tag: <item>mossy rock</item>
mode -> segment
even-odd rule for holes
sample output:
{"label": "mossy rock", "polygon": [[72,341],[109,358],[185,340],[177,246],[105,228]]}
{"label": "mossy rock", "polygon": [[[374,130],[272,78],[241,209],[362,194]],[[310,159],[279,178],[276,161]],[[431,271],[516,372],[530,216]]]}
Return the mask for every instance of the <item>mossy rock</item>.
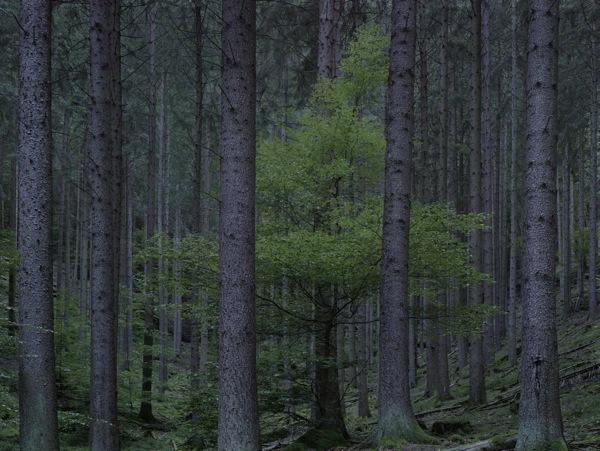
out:
{"label": "mossy rock", "polygon": [[319,429],[311,429],[299,438],[293,443],[285,447],[283,451],[298,451],[321,450],[328,450],[332,448],[344,446],[348,444],[341,431],[337,430]]}

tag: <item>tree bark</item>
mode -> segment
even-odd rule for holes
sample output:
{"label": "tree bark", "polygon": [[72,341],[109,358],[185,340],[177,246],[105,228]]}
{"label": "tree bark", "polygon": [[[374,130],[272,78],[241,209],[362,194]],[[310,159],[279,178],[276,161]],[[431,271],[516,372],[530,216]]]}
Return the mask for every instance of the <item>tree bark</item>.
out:
{"label": "tree bark", "polygon": [[[152,3],[149,8],[147,17],[149,28],[149,50],[150,54],[149,69],[149,128],[148,132],[149,136],[147,164],[146,239],[147,243],[155,237],[157,222],[157,170],[156,137],[157,82],[156,77],[156,25],[157,7],[156,3]],[[144,263],[145,279],[144,293],[145,297],[144,314],[144,329],[142,367],[142,398],[140,406],[139,416],[143,421],[154,422],[154,417],[152,410],[153,349],[154,343],[154,295],[149,282],[156,275],[157,263],[154,258],[149,258]]]}
{"label": "tree bark", "polygon": [[256,1],[222,0],[222,71],[220,175],[221,185],[221,195],[219,229],[220,271],[219,334],[219,411],[218,446],[220,450],[260,450],[257,396],[256,365],[255,274],[255,172],[256,138],[255,112],[256,102]]}
{"label": "tree bark", "polygon": [[529,35],[527,77],[527,137],[524,209],[525,233],[523,259],[524,284],[523,305],[523,345],[519,430],[516,450],[522,451],[535,449],[562,450],[567,448],[564,440],[559,395],[559,377],[556,326],[555,271],[556,239],[556,206],[555,179],[556,175],[557,116],[558,26],[559,13],[558,2],[551,0],[530,0],[529,5]]}
{"label": "tree bark", "polygon": [[598,313],[597,288],[597,265],[596,263],[598,246],[597,229],[597,201],[598,197],[597,192],[598,187],[597,178],[597,146],[598,124],[598,97],[597,93],[598,89],[598,76],[595,61],[596,56],[595,47],[595,38],[592,36],[592,100],[591,123],[591,162],[590,167],[591,175],[589,223],[589,256],[588,260],[589,274],[589,318],[593,321],[597,319]]}
{"label": "tree bark", "polygon": [[58,448],[56,384],[55,371],[51,236],[52,232],[51,76],[51,5],[49,0],[22,0],[21,5],[21,26],[19,79],[18,215],[17,245],[20,258],[17,291],[20,302],[19,315],[19,340],[20,346],[19,379],[20,450],[35,451],[42,449],[52,451]]}
{"label": "tree bark", "polygon": [[585,279],[585,256],[583,236],[586,224],[585,219],[585,167],[584,163],[585,159],[584,148],[581,144],[579,151],[578,160],[578,172],[577,176],[578,180],[577,186],[578,190],[577,212],[578,242],[578,257],[577,284],[577,302],[575,308],[576,311],[584,301]]}
{"label": "tree bark", "polygon": [[164,256],[163,239],[168,236],[168,226],[167,222],[168,214],[168,134],[166,88],[166,74],[163,73],[160,80],[158,99],[160,105],[159,120],[159,130],[158,186],[157,221],[157,233],[160,238],[159,247],[159,259],[158,264],[159,278],[159,391],[162,396],[166,390],[168,379],[168,364],[167,360],[168,344],[168,326],[167,305],[168,301],[166,289],[162,280],[167,269]]}
{"label": "tree bark", "polygon": [[[482,0],[482,47],[483,91],[482,100],[483,114],[482,191],[483,211],[486,216],[485,222],[486,227],[483,233],[482,249],[483,255],[483,272],[491,277],[495,276],[493,261],[494,254],[493,229],[494,217],[497,213],[493,207],[493,160],[492,107],[491,42],[490,38],[491,28],[491,8],[489,0]],[[484,321],[483,337],[484,345],[484,355],[487,364],[493,361],[494,352],[493,339],[493,318],[490,314]],[[485,281],[483,285],[483,303],[489,306],[493,306],[493,283]]]}
{"label": "tree bark", "polygon": [[518,58],[517,41],[518,25],[517,0],[511,0],[511,99],[511,147],[510,188],[510,243],[508,300],[507,313],[508,317],[507,334],[508,361],[511,368],[517,364],[517,267],[518,251],[517,247],[518,229],[517,219],[518,209],[517,193],[518,159],[518,138],[519,134],[518,117]]}
{"label": "tree bark", "polygon": [[328,78],[336,78],[339,74],[339,63],[341,59],[342,47],[342,31],[343,19],[342,15],[344,8],[345,0],[319,0],[319,32],[318,55],[318,73],[319,77]]}
{"label": "tree bark", "polygon": [[380,317],[379,388],[379,417],[377,429],[377,437],[379,441],[398,439],[421,440],[423,434],[415,418],[410,399],[410,384],[408,370],[408,354],[409,350],[408,335],[408,244],[410,219],[411,163],[411,145],[414,129],[414,112],[413,108],[417,6],[415,0],[394,0],[392,7],[390,62],[386,108],[386,126],[387,144],[385,164],[385,184],[383,230],[382,278]]}
{"label": "tree bark", "polygon": [[563,314],[566,319],[570,315],[571,307],[571,296],[570,292],[571,282],[571,245],[570,212],[571,201],[570,190],[570,162],[571,158],[569,154],[570,147],[566,146],[563,163],[562,184],[562,225],[561,258],[561,296],[563,304]]}
{"label": "tree bark", "polygon": [[117,417],[116,377],[117,373],[117,310],[114,281],[114,247],[113,186],[115,182],[113,168],[113,151],[112,116],[114,99],[111,90],[111,76],[112,60],[111,49],[113,9],[119,5],[117,1],[90,0],[91,85],[90,154],[89,176],[91,199],[90,227],[92,260],[90,276],[91,290],[91,313],[92,335],[91,341],[90,446],[92,450],[115,450],[119,448]]}
{"label": "tree bark", "polygon": [[[482,213],[481,181],[481,119],[482,97],[481,74],[482,65],[481,50],[481,17],[482,9],[481,0],[473,0],[472,5],[473,51],[473,72],[471,82],[472,99],[471,112],[471,135],[470,168],[469,207],[470,213]],[[474,404],[483,404],[486,400],[485,377],[484,346],[481,330],[477,329],[472,333],[470,346],[469,397],[470,402]],[[473,262],[473,267],[480,272],[484,270],[482,259],[482,231],[474,230],[470,233],[469,246]],[[483,303],[483,292],[480,284],[472,284],[470,291],[470,300],[472,305],[476,306]]]}
{"label": "tree bark", "polygon": [[[176,284],[176,291],[173,300],[174,307],[173,330],[173,344],[175,355],[178,357],[181,351],[182,337],[182,296],[180,292],[181,288],[181,263],[178,258],[173,263],[173,274]],[[182,227],[181,220],[181,204],[179,187],[177,187],[177,193],[175,211],[174,242],[174,246],[177,252],[181,246],[181,231]]]}
{"label": "tree bark", "polygon": [[357,353],[356,358],[358,363],[356,372],[358,395],[358,417],[370,417],[368,383],[368,374],[367,347],[366,343],[367,339],[367,330],[366,326],[367,316],[367,307],[366,303],[361,303],[358,307],[357,324]]}

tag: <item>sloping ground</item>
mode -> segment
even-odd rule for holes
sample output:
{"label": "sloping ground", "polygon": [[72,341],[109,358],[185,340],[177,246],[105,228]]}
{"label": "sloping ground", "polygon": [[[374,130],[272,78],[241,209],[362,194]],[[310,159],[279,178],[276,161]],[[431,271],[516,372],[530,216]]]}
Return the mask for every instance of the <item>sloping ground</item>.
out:
{"label": "sloping ground", "polygon": [[[445,450],[462,451],[474,451],[512,449],[517,431],[519,392],[519,368],[508,368],[506,350],[501,348],[487,373],[488,404],[474,408],[468,404],[468,370],[456,371],[455,355],[451,355],[450,365],[454,370],[451,377],[451,391],[453,399],[445,402],[423,397],[424,385],[423,367],[419,372],[419,384],[412,391],[415,409],[419,420],[439,442],[433,446],[418,446],[398,443],[397,448],[409,451]],[[561,400],[566,438],[572,450],[600,450],[600,323],[592,325],[586,321],[586,314],[582,313],[574,316],[569,322],[561,325],[559,332],[560,372],[561,376]],[[370,439],[376,418],[362,419],[356,417],[356,396],[351,392],[346,400],[347,421],[355,442],[335,449],[370,450]],[[372,407],[375,403],[375,378],[372,382]],[[264,449],[279,449],[274,442]],[[281,440],[281,444],[289,444],[291,440]],[[306,447],[297,449],[311,449]]]}
{"label": "sloping ground", "polygon": [[[516,435],[519,390],[517,369],[508,368],[505,350],[500,350],[488,372],[488,404],[477,408],[470,407],[467,402],[468,382],[466,369],[452,374],[452,400],[441,402],[423,397],[423,368],[419,373],[419,385],[413,389],[414,406],[420,420],[430,431],[436,422],[437,446],[420,446],[398,445],[397,449],[417,451],[442,450],[468,451],[510,448],[496,446]],[[559,345],[561,356],[561,397],[566,437],[572,450],[600,450],[600,324],[591,325],[585,321],[585,314],[580,314],[561,326],[559,333]],[[162,399],[156,399],[155,407],[159,423],[152,425],[141,424],[136,420],[137,408],[136,389],[140,375],[123,373],[120,378],[120,417],[124,450],[150,450],[191,449],[184,444],[194,429],[182,408],[190,397],[185,370],[171,378],[170,389]],[[2,338],[0,364],[0,451],[17,449],[18,409],[16,394],[16,357],[13,339],[1,334]],[[61,450],[87,450],[87,408],[82,394],[71,388],[62,393],[60,417],[61,429]],[[262,427],[266,450],[280,449],[298,439],[307,429],[301,417],[309,415],[307,406],[297,406],[297,418],[292,421],[283,415],[265,414],[262,418]],[[361,419],[356,417],[356,393],[351,390],[345,400],[348,426],[353,438],[352,443],[334,449],[370,449],[370,439],[376,418]],[[209,413],[201,421],[207,429],[214,430],[216,419]],[[327,437],[318,444],[311,443],[313,449],[333,449]],[[371,409],[375,414],[375,374],[371,381]],[[291,449],[312,449],[306,446],[296,446]],[[454,355],[451,355],[451,368],[455,368]],[[186,362],[181,361],[181,368],[185,368]],[[134,389],[129,393],[130,382]],[[199,443],[196,449],[205,448]],[[88,376],[80,375],[79,381]]]}
{"label": "sloping ground", "polygon": [[[475,450],[492,449],[510,449],[510,438],[516,437],[517,430],[519,393],[519,368],[508,368],[506,350],[502,349],[489,369],[487,379],[488,401],[486,405],[475,408],[469,406],[467,401],[468,379],[466,370],[453,374],[451,391],[454,399],[446,402],[422,398],[423,382],[413,390],[415,409],[421,422],[430,430],[435,422],[458,422],[462,427],[438,436],[440,443],[437,449]],[[600,323],[592,325],[586,322],[585,314],[579,314],[559,330],[560,373],[561,377],[561,400],[566,438],[572,450],[600,450]],[[505,447],[497,447],[497,444],[506,443]],[[451,367],[455,369],[455,362],[451,360]],[[420,382],[424,379],[420,373]]]}

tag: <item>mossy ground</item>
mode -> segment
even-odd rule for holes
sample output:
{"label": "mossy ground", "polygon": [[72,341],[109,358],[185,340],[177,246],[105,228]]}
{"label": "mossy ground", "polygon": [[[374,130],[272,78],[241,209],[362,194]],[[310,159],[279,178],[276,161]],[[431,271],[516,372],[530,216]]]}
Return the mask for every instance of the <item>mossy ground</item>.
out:
{"label": "mossy ground", "polygon": [[[421,418],[422,424],[429,430],[434,421],[468,421],[471,427],[436,437],[439,450],[495,438],[501,440],[516,435],[518,414],[518,368],[507,367],[506,351],[502,349],[497,354],[487,373],[488,405],[473,408],[467,404],[468,388],[468,375],[466,370],[456,371],[455,355],[451,355],[451,400],[443,401],[423,396],[423,369],[419,369],[419,383],[412,392],[416,413],[454,406],[458,409]],[[167,392],[161,400],[157,395],[154,404],[154,411],[159,423],[155,425],[145,425],[137,420],[139,373],[122,373],[119,378],[120,402],[120,425],[124,450],[150,450],[157,451],[173,449],[202,449],[202,445],[186,446],[194,428],[185,412],[180,410],[189,397],[188,382],[186,371],[176,371],[172,374]],[[571,450],[600,450],[600,379],[589,381],[575,381],[560,391],[565,430],[565,437]],[[562,376],[600,361],[600,323],[594,325],[588,324],[584,313],[576,315],[568,324],[562,324],[558,334]],[[16,394],[17,372],[14,339],[0,334],[0,451],[14,450],[18,445],[18,406]],[[278,414],[266,413],[261,417],[261,431],[264,442],[283,442],[289,451],[316,449],[347,449],[350,445],[338,434],[310,433],[300,440],[284,439],[291,436],[301,437],[306,430],[305,423]],[[61,450],[87,450],[87,407],[84,387],[66,385],[61,390],[59,420],[61,435]],[[345,397],[346,422],[354,449],[377,449],[371,444],[377,418],[357,418],[356,391],[350,388]],[[70,370],[81,374],[61,374],[62,380],[87,380],[88,376],[83,365],[79,368],[69,364]],[[375,384],[376,380],[372,371],[370,383],[371,393],[371,412],[376,413]],[[213,433],[217,425],[213,411],[201,420]],[[298,405],[295,410],[300,417],[309,417],[309,405]],[[388,443],[390,449],[403,449],[405,442]],[[182,359],[181,369],[188,363]]]}

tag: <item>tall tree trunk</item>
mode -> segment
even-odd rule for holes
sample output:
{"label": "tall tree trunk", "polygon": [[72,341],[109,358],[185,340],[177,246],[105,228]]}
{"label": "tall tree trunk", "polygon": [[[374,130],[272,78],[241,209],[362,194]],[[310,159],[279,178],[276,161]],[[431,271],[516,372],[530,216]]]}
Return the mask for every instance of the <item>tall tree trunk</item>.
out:
{"label": "tall tree trunk", "polygon": [[[17,315],[16,288],[17,280],[16,269],[17,264],[14,264],[9,267],[8,274],[8,291],[7,295],[8,311],[8,317],[9,335],[15,335],[18,330]],[[10,170],[11,171],[10,184],[10,198],[9,217],[8,224],[11,231],[16,235],[17,231],[16,222],[17,224],[17,182],[17,158],[12,158]]]}
{"label": "tall tree trunk", "polygon": [[[173,263],[173,276],[176,284],[175,288],[175,292],[173,300],[174,307],[173,330],[173,347],[176,356],[179,356],[181,351],[182,335],[182,295],[180,291],[181,289],[181,262],[176,258]],[[174,236],[174,247],[177,252],[181,247],[181,228],[182,230],[180,191],[178,186],[176,189],[176,196]]]}
{"label": "tall tree trunk", "polygon": [[[482,0],[482,48],[483,90],[482,97],[483,117],[482,190],[483,211],[486,215],[486,227],[483,233],[482,249],[483,255],[483,272],[491,277],[494,277],[493,264],[493,226],[495,213],[493,206],[493,154],[492,115],[491,44],[490,36],[491,30],[491,8],[489,0]],[[489,362],[493,361],[494,352],[493,339],[493,319],[491,315],[484,320],[483,336],[485,361]],[[483,282],[483,303],[489,306],[493,306],[493,286],[491,282]]]}
{"label": "tall tree trunk", "polygon": [[366,303],[361,303],[358,307],[358,311],[357,320],[358,324],[357,329],[357,364],[357,372],[356,376],[357,380],[358,398],[358,417],[370,417],[368,383],[368,373],[367,350],[366,342],[367,338],[366,319],[367,321],[367,307]]}
{"label": "tall tree trunk", "polygon": [[89,252],[89,217],[90,213],[89,164],[89,145],[83,149],[81,167],[81,179],[82,187],[80,190],[82,198],[81,200],[80,253],[79,264],[80,268],[79,291],[79,337],[80,341],[84,340],[86,332],[89,309],[88,295],[89,266],[90,261]]}
{"label": "tall tree trunk", "polygon": [[[147,18],[149,23],[149,50],[150,54],[149,71],[149,85],[150,90],[149,99],[149,136],[147,164],[146,241],[150,241],[155,237],[157,222],[157,170],[156,139],[157,84],[156,75],[156,25],[157,7],[156,3],[151,3]],[[142,398],[140,406],[139,416],[142,420],[150,422],[155,421],[152,409],[153,350],[154,342],[154,294],[150,286],[150,282],[156,274],[157,264],[155,258],[150,258],[145,261],[144,267],[145,275],[145,282],[144,293],[145,297],[144,314],[144,328],[142,370]]]}
{"label": "tall tree trunk", "polygon": [[[482,97],[481,74],[482,65],[481,50],[481,11],[481,0],[473,0],[472,5],[473,49],[473,70],[471,82],[472,99],[471,112],[471,148],[469,161],[470,169],[469,207],[470,213],[482,213],[481,180],[481,119]],[[486,399],[485,378],[484,345],[481,331],[478,327],[472,334],[470,346],[469,399],[474,404],[484,404]],[[480,272],[484,270],[482,259],[482,231],[475,230],[470,233],[469,246],[473,261],[473,267]],[[470,287],[470,303],[475,306],[482,304],[483,300],[483,294],[481,285],[476,283]]]}
{"label": "tall tree trunk", "polygon": [[[439,192],[440,201],[448,204],[448,165],[449,143],[449,61],[448,53],[449,39],[449,0],[443,0],[442,5],[443,10],[442,13],[443,19],[442,28],[442,54],[441,87],[442,91],[441,124],[441,164],[439,180],[440,185]],[[449,348],[448,343],[449,339],[438,320],[437,328],[439,336],[438,340],[439,344],[438,361],[439,374],[437,391],[440,399],[450,399],[450,385],[448,355]],[[449,292],[446,290],[438,296],[438,301],[441,307],[441,312],[445,313],[447,309]]]}
{"label": "tall tree trunk", "polygon": [[592,321],[596,319],[598,315],[597,288],[597,267],[596,263],[597,259],[598,240],[597,235],[597,201],[598,197],[597,192],[598,187],[597,178],[597,146],[598,124],[598,108],[597,104],[598,78],[595,61],[596,56],[595,47],[595,38],[592,36],[592,92],[591,131],[591,163],[590,167],[591,175],[589,225],[589,256],[588,260],[589,272],[589,317]]}
{"label": "tall tree trunk", "polygon": [[133,347],[133,244],[133,190],[131,169],[127,157],[124,161],[124,183],[126,215],[125,218],[125,227],[123,235],[125,239],[124,245],[126,258],[124,259],[125,273],[124,271],[123,285],[126,290],[125,321],[123,329],[121,346],[123,357],[122,370],[129,370],[131,367],[131,363]]}
{"label": "tall tree trunk", "polygon": [[575,310],[578,310],[584,299],[585,281],[585,249],[583,235],[585,228],[585,167],[584,163],[585,157],[583,145],[580,145],[578,157],[578,173],[577,175],[578,181],[577,185],[578,189],[577,213],[578,243],[578,259],[577,282],[577,300]]}
{"label": "tall tree trunk", "polygon": [[536,449],[553,450],[567,449],[563,436],[562,419],[560,406],[558,360],[556,327],[555,270],[556,240],[556,213],[555,172],[556,168],[557,122],[558,25],[559,13],[558,2],[551,0],[530,0],[529,5],[529,37],[527,79],[527,138],[524,210],[525,233],[523,259],[524,283],[523,308],[523,344],[519,430],[516,450],[522,451]]}
{"label": "tall tree trunk", "polygon": [[[431,186],[435,187],[437,183],[437,171],[431,169],[435,169],[435,161],[430,157],[429,138],[428,79],[428,74],[427,51],[425,47],[425,41],[423,38],[419,43],[419,53],[420,57],[419,66],[419,129],[421,145],[420,157],[421,159],[421,170],[428,174],[428,177],[432,177]],[[422,201],[433,201],[435,194],[435,188],[433,188],[434,193],[428,192],[426,184],[422,184],[420,196]]]}
{"label": "tall tree trunk", "polygon": [[424,435],[416,421],[410,399],[410,384],[408,370],[408,354],[409,350],[408,335],[408,240],[410,219],[411,161],[411,145],[414,129],[414,79],[417,5],[414,0],[394,0],[392,8],[392,27],[386,117],[387,148],[386,152],[382,271],[379,354],[379,417],[376,436],[380,442],[391,439],[422,440]]}
{"label": "tall tree trunk", "polygon": [[220,271],[219,338],[219,414],[218,441],[219,449],[260,450],[257,396],[256,363],[255,275],[255,182],[256,128],[255,123],[256,89],[256,1],[222,0],[222,66],[221,130],[220,169],[221,195],[219,229]]}
{"label": "tall tree trunk", "polygon": [[158,262],[159,274],[159,391],[162,396],[166,390],[168,379],[168,369],[167,356],[168,346],[167,342],[168,338],[167,293],[164,285],[163,278],[167,269],[164,256],[163,240],[168,234],[167,218],[168,200],[168,132],[166,96],[166,74],[163,73],[160,81],[158,99],[160,104],[159,123],[159,144],[158,177],[157,232],[160,238],[159,247],[159,262]]}
{"label": "tall tree trunk", "polygon": [[570,164],[569,145],[565,149],[562,179],[562,225],[561,258],[561,296],[563,304],[563,314],[566,319],[569,316],[571,308],[571,297],[570,292],[571,280],[570,276],[571,268],[571,245],[570,212],[571,201],[570,192]]}
{"label": "tall tree trunk", "polygon": [[[195,52],[196,74],[195,86],[196,90],[195,133],[195,148],[194,161],[195,165],[194,188],[194,232],[200,234],[208,233],[208,212],[204,205],[207,194],[204,190],[205,182],[204,172],[205,166],[203,159],[204,152],[203,115],[203,52],[204,28],[203,24],[204,18],[203,0],[196,0],[194,4],[195,30]],[[191,384],[192,390],[197,390],[200,385],[200,341],[204,342],[205,338],[201,336],[206,328],[206,319],[198,320],[194,315],[190,322],[190,360]],[[200,291],[199,287],[195,287],[192,294],[193,303],[197,305],[205,296]]]}
{"label": "tall tree trunk", "polygon": [[[112,152],[111,156],[112,162],[112,213],[113,267],[113,278],[115,306],[118,329],[120,286],[122,281],[121,272],[121,261],[122,257],[121,250],[122,225],[124,212],[123,193],[123,163],[122,140],[122,97],[121,74],[121,19],[120,0],[109,0],[111,5],[110,18],[111,31],[110,36],[110,68],[111,120],[111,126]],[[118,330],[115,330],[115,343],[118,338]]]}
{"label": "tall tree trunk", "polygon": [[[336,321],[337,317],[337,307],[335,302],[331,302],[331,294],[327,287],[317,287],[316,295],[313,299],[315,305],[314,350],[315,354],[314,383],[316,424],[317,428],[337,430],[346,436],[347,432],[341,407],[340,386],[336,365],[331,363],[337,361],[338,354]],[[345,0],[319,0],[318,71],[319,78],[335,79],[339,74],[339,64],[341,57],[342,41],[341,43],[342,16]]]}
{"label": "tall tree trunk", "polygon": [[342,15],[344,8],[345,0],[319,0],[319,32],[318,55],[318,76],[325,78],[334,78],[338,76],[339,72],[339,63],[341,59],[342,45],[342,31],[343,19]]}
{"label": "tall tree trunk", "polygon": [[33,451],[42,450],[58,450],[57,412],[55,367],[51,237],[52,229],[51,81],[51,5],[49,0],[22,0],[21,5],[21,26],[19,79],[18,216],[17,245],[19,254],[18,297],[20,301],[19,316],[19,340],[20,346],[19,379],[20,446],[22,450]]}
{"label": "tall tree trunk", "polygon": [[517,42],[518,25],[517,0],[511,0],[511,26],[512,30],[511,51],[511,156],[510,179],[510,243],[508,300],[507,313],[508,317],[507,334],[508,360],[510,367],[516,366],[517,360],[517,261],[518,257],[517,242],[518,232],[517,215],[518,211],[517,192],[517,178],[518,174],[517,161],[519,128],[518,123],[518,57]]}
{"label": "tall tree trunk", "polygon": [[113,9],[118,7],[118,1],[90,0],[91,86],[90,146],[90,163],[89,167],[91,202],[90,230],[92,259],[91,275],[91,321],[92,327],[91,350],[91,401],[90,446],[92,450],[115,450],[119,448],[118,438],[116,381],[117,369],[117,306],[114,287],[114,255],[115,247],[114,235],[113,186],[115,182],[113,168],[113,150],[112,117],[114,98],[111,91],[113,61],[111,52]]}
{"label": "tall tree trunk", "polygon": [[411,302],[409,312],[409,378],[410,386],[413,387],[416,385],[417,381],[418,357],[418,319],[416,313],[417,309],[416,306],[418,302],[418,298],[412,295],[410,302]]}

